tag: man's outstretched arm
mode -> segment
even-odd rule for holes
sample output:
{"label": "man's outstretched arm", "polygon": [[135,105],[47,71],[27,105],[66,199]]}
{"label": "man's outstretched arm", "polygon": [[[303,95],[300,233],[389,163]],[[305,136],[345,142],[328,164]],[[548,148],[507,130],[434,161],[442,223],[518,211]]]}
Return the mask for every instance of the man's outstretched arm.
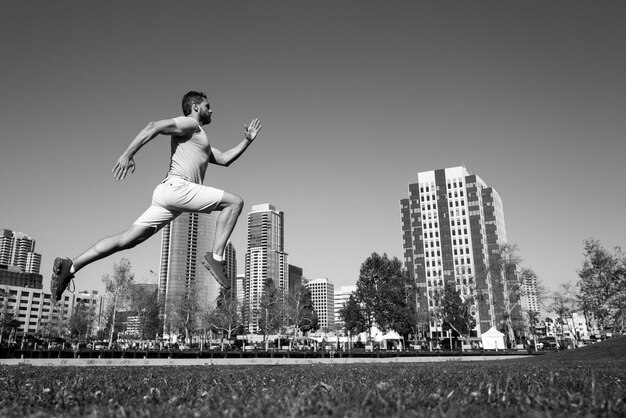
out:
{"label": "man's outstretched arm", "polygon": [[160,134],[167,135],[176,135],[180,136],[195,132],[198,126],[191,123],[178,123],[173,119],[165,119],[159,121],[149,122],[137,135],[131,142],[125,152],[119,158],[112,170],[114,176],[118,181],[124,179],[129,171],[134,172],[135,168],[134,156],[142,146],[146,144]]}
{"label": "man's outstretched arm", "polygon": [[244,124],[245,130],[245,139],[239,144],[228,151],[222,152],[212,146],[212,154],[210,162],[217,165],[228,166],[238,159],[239,157],[255,139],[261,128],[260,120],[256,118],[248,125]]}

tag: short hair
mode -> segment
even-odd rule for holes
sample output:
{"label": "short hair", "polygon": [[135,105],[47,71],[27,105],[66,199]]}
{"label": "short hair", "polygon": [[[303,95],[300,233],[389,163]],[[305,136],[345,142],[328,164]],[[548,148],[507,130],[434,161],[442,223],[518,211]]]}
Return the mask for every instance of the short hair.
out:
{"label": "short hair", "polygon": [[192,106],[195,105],[199,105],[202,101],[208,99],[205,93],[194,91],[190,91],[183,96],[182,103],[182,108],[184,116],[188,116],[191,112]]}

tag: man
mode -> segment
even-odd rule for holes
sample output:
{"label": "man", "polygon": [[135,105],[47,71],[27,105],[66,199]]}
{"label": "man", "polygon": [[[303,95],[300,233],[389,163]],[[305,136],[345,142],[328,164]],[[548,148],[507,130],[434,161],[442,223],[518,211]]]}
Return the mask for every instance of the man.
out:
{"label": "man", "polygon": [[225,274],[223,257],[225,247],[243,207],[243,200],[236,195],[214,188],[202,185],[208,163],[229,166],[244,152],[256,137],[261,127],[259,119],[254,119],[249,125],[245,125],[245,139],[227,152],[222,152],[211,146],[202,126],[210,124],[212,112],[205,93],[192,91],[183,96],[182,105],[184,116],[149,123],[131,142],[127,149],[119,158],[112,171],[117,180],[123,180],[129,172],[135,172],[134,156],[141,147],[159,135],[171,135],[171,157],[169,170],[165,178],[154,190],[151,206],[124,232],[102,239],[73,260],[59,257],[54,260],[51,290],[53,301],[59,300],[77,272],[86,265],[122,250],[129,249],[146,240],[183,212],[194,212],[209,213],[215,210],[221,211],[216,223],[216,233],[212,253],[207,253],[201,261],[222,287],[229,288],[230,284]]}

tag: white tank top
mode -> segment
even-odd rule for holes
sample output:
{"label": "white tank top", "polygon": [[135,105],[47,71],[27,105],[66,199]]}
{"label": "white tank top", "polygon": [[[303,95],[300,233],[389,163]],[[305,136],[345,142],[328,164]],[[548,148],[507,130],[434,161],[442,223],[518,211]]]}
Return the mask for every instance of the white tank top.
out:
{"label": "white tank top", "polygon": [[[211,153],[211,148],[206,134],[199,124],[196,130],[191,136],[184,137],[176,136],[171,136],[171,158],[169,171],[167,176],[175,176],[180,177],[194,183],[202,184],[208,164]],[[181,116],[174,118],[176,124],[186,119],[190,119],[196,124],[195,119],[189,117]]]}

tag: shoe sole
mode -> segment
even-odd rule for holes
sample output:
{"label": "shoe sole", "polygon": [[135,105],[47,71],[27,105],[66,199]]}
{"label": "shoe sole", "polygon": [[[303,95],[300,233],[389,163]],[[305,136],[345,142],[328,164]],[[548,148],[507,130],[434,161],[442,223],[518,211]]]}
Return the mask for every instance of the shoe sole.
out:
{"label": "shoe sole", "polygon": [[58,257],[54,260],[53,269],[53,275],[52,280],[57,282],[56,290],[57,294],[62,287],[63,290],[57,295],[51,295],[55,303],[61,300],[62,295],[65,291],[73,278],[72,275],[66,284],[65,282],[65,287],[61,282],[59,276],[62,272],[62,264],[65,259]]}
{"label": "shoe sole", "polygon": [[[52,281],[56,281],[56,286],[55,293],[58,293],[58,289],[60,288],[61,284],[59,280],[59,275],[62,271],[62,263],[63,259],[59,257],[57,257],[54,262],[53,267],[53,274]],[[52,294],[53,301],[56,303],[61,299],[57,296],[57,294]],[[61,291],[61,297],[62,295],[63,291],[62,293]]]}
{"label": "shoe sole", "polygon": [[220,285],[226,289],[228,289],[231,287],[229,283],[224,283],[219,276],[215,273],[213,269],[208,262],[206,262],[203,257],[201,261],[203,265],[210,273],[213,277]]}

